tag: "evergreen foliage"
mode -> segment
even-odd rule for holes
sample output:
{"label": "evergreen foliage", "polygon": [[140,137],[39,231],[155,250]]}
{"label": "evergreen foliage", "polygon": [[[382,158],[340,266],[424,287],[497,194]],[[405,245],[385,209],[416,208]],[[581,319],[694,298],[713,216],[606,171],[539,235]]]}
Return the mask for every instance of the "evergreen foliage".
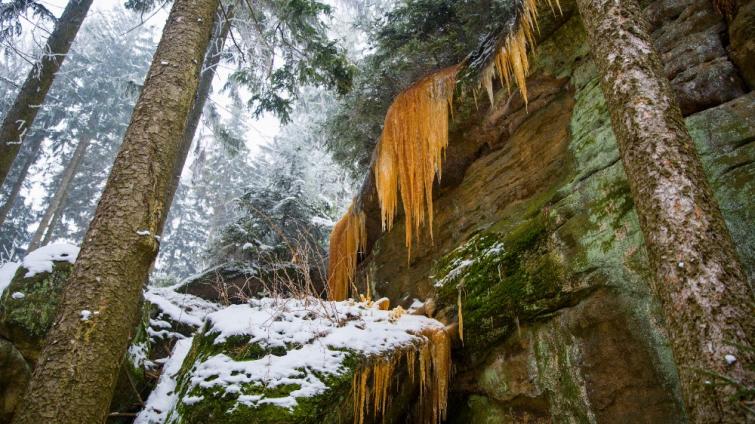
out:
{"label": "evergreen foliage", "polygon": [[350,180],[344,177],[338,168],[334,165],[317,134],[305,132],[306,124],[325,112],[327,106],[321,101],[328,97],[318,90],[308,90],[304,99],[294,112],[295,122],[283,128],[280,135],[269,144],[264,146],[251,165],[251,174],[246,177],[247,184],[244,192],[234,203],[235,219],[230,222],[211,240],[210,261],[215,264],[231,260],[262,265],[284,264],[304,261],[310,269],[323,269],[327,237],[335,219],[344,210],[350,191]]}
{"label": "evergreen foliage", "polygon": [[45,5],[43,1],[29,0],[10,0],[12,1],[0,3],[0,42],[21,34],[22,30],[21,18],[25,15],[29,13],[36,17],[55,22],[56,18]]}
{"label": "evergreen foliage", "polygon": [[253,93],[247,104],[257,117],[266,112],[271,112],[280,118],[284,124],[290,121],[294,102],[300,93],[299,87],[308,85],[329,88],[341,95],[345,94],[351,89],[354,69],[347,59],[345,50],[329,37],[326,22],[332,14],[331,7],[316,0],[268,0],[254,3],[242,1],[237,9],[233,32],[239,35],[239,40],[234,38],[232,52],[239,69],[231,75],[229,86],[243,87]]}

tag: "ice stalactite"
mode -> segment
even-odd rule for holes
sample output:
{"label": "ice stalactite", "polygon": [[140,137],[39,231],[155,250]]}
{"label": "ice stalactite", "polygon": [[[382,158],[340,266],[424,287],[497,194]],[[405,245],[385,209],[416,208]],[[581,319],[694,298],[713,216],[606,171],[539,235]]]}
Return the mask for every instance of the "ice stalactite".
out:
{"label": "ice stalactite", "polygon": [[443,158],[448,142],[449,115],[453,101],[458,65],[435,73],[418,82],[397,97],[387,112],[382,135],[378,144],[373,168],[380,205],[383,229],[389,231],[393,224],[400,194],[405,216],[405,241],[410,257],[413,237],[426,224],[432,238],[433,209],[432,190],[436,174],[440,178]]}
{"label": "ice stalactite", "polygon": [[389,357],[381,359],[355,373],[352,383],[352,394],[354,405],[354,424],[363,424],[370,414],[376,419],[384,415],[388,410],[392,394],[398,388],[391,386],[397,376],[396,371],[404,363],[408,372],[409,381],[402,383],[417,384],[419,392],[418,417],[420,423],[437,424],[446,418],[447,400],[451,370],[451,342],[447,330],[440,328],[430,328],[423,331],[424,342],[414,348],[395,353]]}
{"label": "ice stalactite", "polygon": [[[494,102],[493,80],[496,74],[499,78],[502,86],[506,87],[509,94],[514,83],[518,86],[523,99],[526,104],[528,100],[526,82],[526,78],[529,70],[528,47],[532,48],[535,44],[535,34],[538,29],[538,13],[537,6],[538,0],[524,0],[514,29],[504,37],[496,48],[496,52],[489,64],[480,72],[480,85],[478,89],[484,88],[492,106]],[[554,14],[557,9],[561,12],[560,0],[545,0]]]}
{"label": "ice stalactite", "polygon": [[330,236],[328,276],[328,299],[333,300],[343,300],[347,298],[349,293],[349,285],[353,282],[356,269],[359,251],[365,251],[366,241],[365,218],[364,212],[352,205],[346,213],[336,224]]}

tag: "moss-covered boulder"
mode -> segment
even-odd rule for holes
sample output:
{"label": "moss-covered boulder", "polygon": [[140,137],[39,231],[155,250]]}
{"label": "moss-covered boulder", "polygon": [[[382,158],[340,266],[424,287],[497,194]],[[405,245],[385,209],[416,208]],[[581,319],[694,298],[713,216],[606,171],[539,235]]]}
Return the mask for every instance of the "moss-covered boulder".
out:
{"label": "moss-covered boulder", "polygon": [[31,369],[22,356],[12,343],[0,337],[0,423],[9,423],[14,411],[23,394],[28,383],[31,377]]}
{"label": "moss-covered boulder", "polygon": [[[27,360],[35,363],[41,351],[42,343],[55,317],[62,292],[73,266],[70,259],[62,257],[58,260],[48,259],[48,266],[40,266],[44,252],[35,251],[30,254],[18,268],[12,280],[0,297],[0,335],[12,342]],[[75,260],[75,255],[72,251],[66,254]]]}
{"label": "moss-covered boulder", "polygon": [[[435,320],[415,315],[402,314],[403,310],[383,311],[372,303],[328,302],[313,298],[298,299],[276,299],[264,298],[245,305],[234,305],[209,315],[204,330],[192,338],[179,341],[146,408],[137,419],[136,423],[336,423],[353,421],[355,412],[364,414],[366,422],[381,419],[391,423],[421,412],[414,409],[420,376],[409,378],[408,370],[423,371],[427,389],[433,387],[440,391],[447,389],[450,360],[450,342],[444,326]],[[428,391],[423,395],[429,405],[432,399],[441,399],[440,392]],[[441,396],[445,406],[445,391]]]}

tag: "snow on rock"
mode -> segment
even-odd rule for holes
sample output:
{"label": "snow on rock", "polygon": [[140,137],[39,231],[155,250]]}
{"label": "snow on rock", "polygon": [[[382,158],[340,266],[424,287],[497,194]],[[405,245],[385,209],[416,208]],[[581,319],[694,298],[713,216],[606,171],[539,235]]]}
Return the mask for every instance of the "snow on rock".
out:
{"label": "snow on rock", "polygon": [[172,326],[166,321],[158,319],[164,317],[178,323],[185,324],[197,328],[202,325],[206,316],[210,313],[219,309],[220,305],[189,294],[178,293],[175,289],[180,285],[159,288],[153,287],[148,288],[144,295],[146,300],[160,309],[156,322],[160,321],[158,326],[164,329]]}
{"label": "snow on rock", "polygon": [[4,291],[6,287],[10,284],[17,270],[21,266],[21,262],[6,262],[0,266],[0,295]]}
{"label": "snow on rock", "polygon": [[187,338],[177,342],[169,359],[165,362],[164,367],[157,385],[146,401],[144,409],[139,413],[133,424],[157,424],[164,423],[168,414],[175,405],[178,396],[176,392],[176,376],[180,369],[183,362],[191,347],[193,339]]}
{"label": "snow on rock", "polygon": [[[264,298],[242,305],[232,305],[207,316],[207,327],[202,337],[213,339],[212,343],[217,346],[228,342],[237,343],[241,339],[247,346],[255,345],[267,353],[257,359],[236,360],[223,353],[198,358],[190,372],[184,398],[194,403],[198,402],[195,397],[208,389],[212,391],[219,389],[228,395],[237,396],[237,403],[252,407],[268,404],[290,409],[297,407],[297,398],[312,397],[323,393],[329,388],[320,377],[341,375],[349,371],[344,364],[348,356],[372,357],[415,347],[426,341],[423,330],[444,328],[440,322],[423,316],[401,314],[377,309],[372,304],[352,302],[328,302],[313,298],[297,299],[278,299]],[[271,396],[259,387],[270,389],[292,387],[296,389],[275,391]]]}
{"label": "snow on rock", "polygon": [[52,272],[54,261],[65,261],[70,263],[74,263],[79,253],[79,248],[73,245],[62,243],[54,243],[42,247],[31,252],[23,259],[22,266],[27,269],[27,273],[25,274],[25,278],[29,278],[44,272]]}

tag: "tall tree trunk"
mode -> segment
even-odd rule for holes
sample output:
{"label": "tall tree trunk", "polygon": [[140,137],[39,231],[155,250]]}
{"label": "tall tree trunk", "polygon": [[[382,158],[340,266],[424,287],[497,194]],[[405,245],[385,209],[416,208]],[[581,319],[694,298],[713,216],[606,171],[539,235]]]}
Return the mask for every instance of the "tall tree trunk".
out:
{"label": "tall tree trunk", "polygon": [[[44,237],[41,242],[40,246],[45,246],[49,244],[54,233],[63,215],[64,207],[64,203],[59,207],[57,208],[51,219]],[[68,197],[66,194],[66,198]]]}
{"label": "tall tree trunk", "polygon": [[689,419],[693,422],[744,422],[744,412],[736,407],[732,398],[735,389],[714,375],[725,375],[746,384],[753,384],[752,373],[745,368],[755,360],[752,350],[755,327],[752,305],[753,296],[737,256],[732,240],[704,172],[649,35],[647,26],[637,0],[578,0],[578,6],[587,31],[592,54],[597,64],[604,93],[648,251],[653,272],[655,289],[661,301],[674,356],[678,366]]}
{"label": "tall tree trunk", "polygon": [[[121,361],[140,315],[142,292],[150,266],[157,254],[158,244],[155,235],[165,218],[166,191],[175,168],[189,113],[197,91],[200,70],[210,39],[214,16],[220,0],[175,0],[146,80],[114,164],[61,301],[55,322],[49,333],[29,388],[13,422],[17,424],[60,424],[101,423],[105,421]],[[82,310],[92,311],[91,319],[82,319]]]}
{"label": "tall tree trunk", "polygon": [[94,0],[70,0],[47,41],[42,59],[33,66],[19,92],[14,103],[8,111],[0,127],[0,185],[4,182],[15,158],[18,154],[22,142],[33,123],[39,108],[43,103],[56,74],[64,60],[91,5]]}
{"label": "tall tree trunk", "polygon": [[[174,196],[179,184],[181,175],[199,124],[200,119],[211,89],[217,65],[219,64],[225,41],[229,32],[233,15],[233,8],[231,4],[227,11],[219,10],[215,26],[213,30],[213,40],[207,53],[201,75],[196,97],[189,116],[178,158],[166,196],[166,209],[170,209]],[[162,233],[162,227],[159,232]]]}
{"label": "tall tree trunk", "polygon": [[91,139],[87,136],[80,139],[74,152],[63,173],[62,179],[45,212],[29,244],[27,251],[29,252],[35,250],[41,246],[43,237],[49,241],[49,237],[45,237],[45,234],[51,233],[52,225],[51,227],[52,218],[59,213],[64,203],[69,191],[72,182],[82,161]]}
{"label": "tall tree trunk", "polygon": [[9,213],[13,206],[22,188],[30,167],[32,166],[36,159],[42,143],[45,138],[46,132],[41,130],[36,132],[31,137],[30,143],[32,144],[29,153],[23,163],[22,167],[19,171],[6,199],[4,204],[0,208],[0,226],[2,226],[7,218]]}

